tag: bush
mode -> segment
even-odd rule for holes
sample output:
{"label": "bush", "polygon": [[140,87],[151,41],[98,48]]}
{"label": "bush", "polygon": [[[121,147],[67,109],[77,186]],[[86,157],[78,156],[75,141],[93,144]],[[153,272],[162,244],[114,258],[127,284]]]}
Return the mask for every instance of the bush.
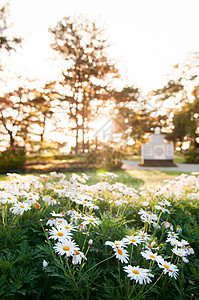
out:
{"label": "bush", "polygon": [[0,154],[0,170],[3,171],[13,170],[20,169],[24,165],[26,157],[25,154],[24,149],[16,148],[8,148],[8,149]]}
{"label": "bush", "polygon": [[121,152],[114,149],[108,146],[106,146],[99,150],[94,150],[86,155],[87,164],[90,166],[95,167],[102,167],[108,170],[113,170],[120,169],[122,165],[122,156],[123,156]]}
{"label": "bush", "polygon": [[194,149],[192,148],[188,150],[189,151],[184,152],[186,162],[189,163],[198,163],[199,161],[199,149]]}

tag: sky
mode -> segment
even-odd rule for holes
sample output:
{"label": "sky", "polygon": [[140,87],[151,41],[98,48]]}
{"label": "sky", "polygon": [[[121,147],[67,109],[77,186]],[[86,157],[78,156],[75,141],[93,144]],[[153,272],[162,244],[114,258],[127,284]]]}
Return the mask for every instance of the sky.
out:
{"label": "sky", "polygon": [[12,67],[17,73],[34,78],[39,77],[44,80],[53,78],[55,72],[57,71],[55,63],[49,62],[53,52],[49,48],[49,37],[48,28],[53,26],[65,16],[72,16],[82,14],[92,20],[97,21],[101,28],[104,28],[111,44],[110,53],[110,57],[115,60],[122,76],[124,85],[135,85],[141,88],[143,92],[162,87],[172,69],[173,65],[184,61],[190,52],[199,50],[199,41],[198,37],[199,23],[198,12],[199,14],[199,0],[193,0],[94,0],[10,0],[10,18],[13,24],[12,30],[24,38],[24,47],[20,51],[12,60]]}

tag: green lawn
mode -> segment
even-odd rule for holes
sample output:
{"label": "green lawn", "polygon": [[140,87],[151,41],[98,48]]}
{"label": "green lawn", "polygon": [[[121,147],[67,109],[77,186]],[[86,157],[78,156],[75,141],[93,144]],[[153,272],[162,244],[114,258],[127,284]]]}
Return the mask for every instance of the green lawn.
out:
{"label": "green lawn", "polygon": [[[154,187],[155,185],[164,184],[164,180],[169,179],[173,179],[177,176],[181,174],[181,172],[158,171],[150,170],[119,170],[113,172],[119,176],[119,177],[112,179],[112,183],[117,182],[119,182],[133,187],[137,189],[142,186],[149,187]],[[90,176],[90,178],[88,182],[89,185],[95,184],[101,180],[104,181],[104,177],[99,176],[98,173],[104,173],[103,169],[98,171],[88,172],[85,171],[86,174]],[[9,178],[5,175],[1,174],[0,176],[0,180],[5,180]],[[64,173],[66,176],[66,180],[67,178],[68,180],[72,173],[70,172],[66,172],[68,173]],[[81,175],[83,173],[81,172],[77,172],[77,174]],[[38,174],[34,174],[32,175],[39,176],[39,174]]]}

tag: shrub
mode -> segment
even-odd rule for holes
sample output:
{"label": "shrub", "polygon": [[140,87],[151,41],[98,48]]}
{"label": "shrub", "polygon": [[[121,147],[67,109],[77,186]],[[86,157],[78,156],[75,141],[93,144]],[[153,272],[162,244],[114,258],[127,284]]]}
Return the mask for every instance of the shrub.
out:
{"label": "shrub", "polygon": [[186,162],[189,163],[198,163],[199,161],[199,149],[196,149],[190,148],[188,151],[184,152]]}
{"label": "shrub", "polygon": [[24,166],[25,160],[25,154],[24,149],[16,148],[8,148],[8,149],[0,154],[0,170],[3,171],[14,170],[19,169]]}
{"label": "shrub", "polygon": [[107,146],[104,146],[102,149],[98,150],[94,150],[90,152],[86,155],[87,164],[92,166],[93,167],[102,167],[108,170],[113,170],[120,169],[122,165],[122,156],[123,156],[121,152],[116,150],[111,147]]}

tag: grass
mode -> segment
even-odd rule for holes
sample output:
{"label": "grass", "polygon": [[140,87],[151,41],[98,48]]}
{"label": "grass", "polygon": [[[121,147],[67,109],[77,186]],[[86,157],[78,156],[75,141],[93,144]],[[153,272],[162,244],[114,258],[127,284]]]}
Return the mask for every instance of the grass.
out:
{"label": "grass", "polygon": [[143,182],[143,186],[147,187],[154,187],[157,185],[162,185],[164,182],[164,180],[171,180],[175,178],[177,176],[183,173],[181,172],[174,172],[164,171],[146,170],[126,170],[126,171],[130,176],[134,178],[141,179]]}
{"label": "grass", "polygon": [[[114,179],[112,179],[112,183],[118,182],[128,185],[126,186],[131,186],[137,189],[142,186],[147,187],[145,188],[153,187],[164,184],[164,180],[170,180],[183,173],[179,172],[163,171],[147,170],[119,170],[113,172],[118,175],[118,177]],[[97,171],[91,171],[87,172],[85,171],[86,174],[90,176],[90,178],[87,185],[91,185],[95,184],[101,180],[105,180],[98,175],[100,173],[105,173],[105,171],[103,170],[99,170]],[[8,178],[5,173],[0,175],[0,180],[4,180],[8,179]],[[72,173],[70,172],[64,172],[65,175],[68,180]],[[83,173],[81,172],[76,172],[76,174],[80,175]],[[39,174],[33,174],[31,175],[38,176],[40,175]]]}

